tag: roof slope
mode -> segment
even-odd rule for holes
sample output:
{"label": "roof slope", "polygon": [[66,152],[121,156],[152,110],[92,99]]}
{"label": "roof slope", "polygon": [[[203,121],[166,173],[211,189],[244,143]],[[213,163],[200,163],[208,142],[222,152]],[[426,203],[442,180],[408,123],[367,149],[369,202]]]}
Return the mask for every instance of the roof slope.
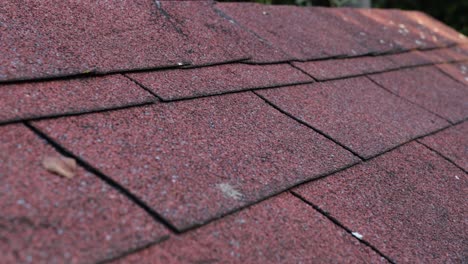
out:
{"label": "roof slope", "polygon": [[[137,1],[90,1],[48,1],[44,3],[10,1],[0,7],[0,212],[0,252],[5,263],[77,263],[114,262],[118,263],[269,262],[295,263],[302,262],[463,262],[466,258],[468,234],[466,220],[468,125],[468,39],[423,13],[396,10],[307,8],[199,1]],[[48,156],[71,157],[79,164],[74,179],[54,177],[40,162]]]}

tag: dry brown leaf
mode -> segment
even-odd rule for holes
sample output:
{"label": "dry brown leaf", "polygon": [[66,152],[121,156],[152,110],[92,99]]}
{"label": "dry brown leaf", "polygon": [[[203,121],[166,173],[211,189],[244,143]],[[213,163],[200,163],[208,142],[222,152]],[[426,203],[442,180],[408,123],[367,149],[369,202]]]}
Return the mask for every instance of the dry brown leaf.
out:
{"label": "dry brown leaf", "polygon": [[74,177],[76,170],[76,162],[74,159],[65,157],[54,157],[48,156],[43,159],[42,164],[45,169],[51,172],[56,174],[70,179]]}

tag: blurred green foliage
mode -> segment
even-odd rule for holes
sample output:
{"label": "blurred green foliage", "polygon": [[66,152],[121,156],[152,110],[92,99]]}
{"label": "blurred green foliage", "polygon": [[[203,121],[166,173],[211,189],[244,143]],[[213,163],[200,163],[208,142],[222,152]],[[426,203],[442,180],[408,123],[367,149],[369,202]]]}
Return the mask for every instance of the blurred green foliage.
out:
{"label": "blurred green foliage", "polygon": [[[372,6],[378,8],[396,8],[410,10],[420,10],[430,15],[454,28],[465,35],[468,35],[468,0],[372,0]],[[239,2],[255,2],[267,4],[280,4],[316,6],[341,6],[353,1],[354,0],[217,0],[220,1],[226,1],[230,2],[234,1]]]}

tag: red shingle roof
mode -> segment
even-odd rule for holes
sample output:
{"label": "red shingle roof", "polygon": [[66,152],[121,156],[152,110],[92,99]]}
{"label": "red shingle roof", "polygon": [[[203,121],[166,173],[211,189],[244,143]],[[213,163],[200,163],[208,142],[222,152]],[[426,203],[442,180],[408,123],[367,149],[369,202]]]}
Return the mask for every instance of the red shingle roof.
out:
{"label": "red shingle roof", "polygon": [[[0,206],[0,255],[4,263],[90,263],[108,261],[119,263],[170,263],[215,262],[227,263],[372,262],[462,262],[468,249],[466,219],[468,125],[468,41],[462,35],[422,13],[396,10],[336,9],[195,1],[137,1],[103,2],[99,1],[28,3],[10,1],[0,6]],[[73,179],[61,178],[47,171],[40,162],[48,157],[70,156],[79,163]]]}

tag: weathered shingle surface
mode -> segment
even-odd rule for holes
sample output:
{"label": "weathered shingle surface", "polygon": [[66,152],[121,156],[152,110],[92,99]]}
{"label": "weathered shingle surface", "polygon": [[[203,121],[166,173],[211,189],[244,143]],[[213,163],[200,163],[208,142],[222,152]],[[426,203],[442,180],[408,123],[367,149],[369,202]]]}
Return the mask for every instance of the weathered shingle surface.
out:
{"label": "weathered shingle surface", "polygon": [[[454,263],[466,261],[467,222],[468,90],[467,80],[468,40],[462,35],[421,12],[371,9],[337,9],[196,1],[137,1],[47,1],[43,3],[10,1],[0,5],[0,217],[0,257],[3,263],[89,263],[106,262],[127,263],[337,263]],[[67,179],[47,171],[41,162],[47,157],[69,156],[78,162],[75,178]]]}

